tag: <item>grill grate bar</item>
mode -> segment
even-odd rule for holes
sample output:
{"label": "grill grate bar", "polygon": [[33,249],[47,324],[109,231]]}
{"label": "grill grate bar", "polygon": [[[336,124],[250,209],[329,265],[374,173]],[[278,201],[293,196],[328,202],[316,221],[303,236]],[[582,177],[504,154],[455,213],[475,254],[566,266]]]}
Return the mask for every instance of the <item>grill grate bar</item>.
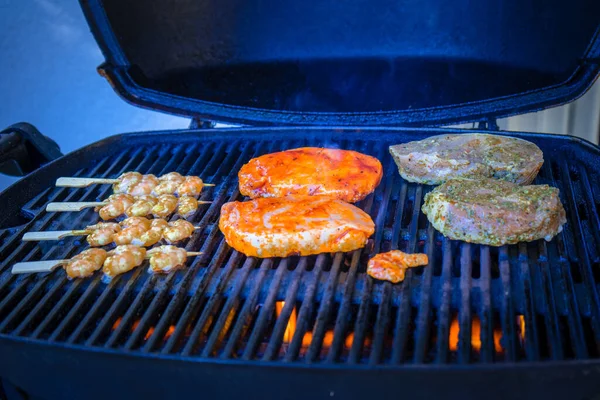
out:
{"label": "grill grate bar", "polygon": [[[518,269],[520,280],[523,286],[523,291],[525,298],[525,316],[527,320],[526,326],[532,326],[534,332],[539,332],[540,330],[535,304],[535,295],[532,288],[532,283],[531,274],[527,260],[526,248],[521,245],[518,245],[519,259]],[[532,339],[528,341],[529,347],[527,352],[530,360],[536,361],[540,359],[540,349],[540,341],[538,340],[539,336],[536,334]]]}
{"label": "grill grate bar", "polygon": [[305,359],[309,363],[314,362],[317,358],[321,350],[328,322],[330,318],[331,310],[334,303],[334,295],[339,276],[340,267],[344,257],[343,253],[337,253],[334,258],[332,268],[329,274],[321,303],[316,317],[315,326],[312,332],[312,340],[309,345]]}
{"label": "grill grate bar", "polygon": [[[373,365],[379,363],[383,356],[383,349],[385,337],[388,329],[390,314],[390,307],[392,288],[391,282],[383,282],[383,291],[382,300],[379,305],[375,325],[375,329],[373,337],[373,345],[369,360],[369,364]],[[397,174],[388,174],[383,186],[384,190],[383,199],[380,205],[377,213],[376,226],[381,227],[385,225],[385,220],[393,186],[393,181]],[[382,251],[382,245],[383,229],[376,230],[374,247],[371,253],[374,255]],[[394,164],[391,159],[386,165],[386,170],[394,170]]]}
{"label": "grill grate bar", "polygon": [[[502,332],[515,332],[515,327],[514,326],[515,322],[513,317],[514,313],[513,301],[513,288],[511,284],[512,280],[511,268],[509,263],[507,246],[503,246],[499,248],[498,266],[502,283],[502,291],[505,296],[502,296],[501,317]],[[515,361],[517,358],[516,345],[514,336],[509,334],[503,336],[503,346],[506,352],[505,356],[508,361]],[[531,316],[527,314],[523,317],[526,319],[527,326],[530,326]]]}
{"label": "grill grate bar", "polygon": [[471,277],[472,271],[471,244],[466,243],[461,246],[460,263],[460,268],[461,272],[459,285],[460,291],[461,304],[458,317],[459,321],[458,352],[458,359],[459,363],[465,364],[470,362],[472,332],[471,301]]}
{"label": "grill grate bar", "polygon": [[[324,254],[320,254],[317,258],[315,267],[312,272],[312,280],[308,283],[306,288],[303,302],[298,313],[296,328],[290,344],[284,358],[285,361],[290,362],[297,358],[301,346],[309,325],[309,320],[314,311],[316,290],[323,267],[328,256]],[[315,340],[314,336],[311,340]]]}
{"label": "grill grate bar", "polygon": [[442,243],[442,267],[441,271],[442,291],[441,301],[439,309],[437,339],[437,363],[441,364],[445,364],[448,360],[449,338],[450,330],[449,326],[450,322],[450,309],[452,285],[452,278],[451,274],[452,266],[452,252],[451,241],[443,236]]}
{"label": "grill grate bar", "polygon": [[480,321],[481,343],[480,358],[483,363],[490,363],[493,361],[495,349],[495,335],[493,323],[494,323],[491,308],[491,260],[489,247],[485,246],[479,246],[480,254],[480,275],[479,279],[480,299],[480,306],[478,312]]}
{"label": "grill grate bar", "polygon": [[[225,345],[220,357],[224,359],[231,357],[234,351],[234,348],[240,339],[246,332],[248,328],[250,312],[255,309],[260,292],[267,272],[272,268],[274,261],[270,259],[262,260],[258,274],[251,292],[247,298],[240,312],[232,330],[229,339]],[[281,278],[284,268],[278,268],[278,272]]]}
{"label": "grill grate bar", "polygon": [[203,309],[191,333],[189,340],[182,350],[182,354],[186,356],[196,352],[198,345],[200,336],[205,334],[212,320],[216,310],[221,303],[223,298],[223,291],[231,275],[231,274],[238,264],[244,257],[240,252],[233,251],[221,274],[216,291],[209,299]]}
{"label": "grill grate bar", "polygon": [[[288,286],[283,308],[277,319],[269,342],[262,358],[265,361],[271,360],[275,358],[277,352],[281,345],[286,327],[292,313],[296,306],[295,301],[301,279],[302,279],[307,267],[308,259],[307,257],[301,257],[300,261],[292,277],[291,284]],[[266,315],[271,313],[273,307],[267,307],[265,303],[265,307],[261,311],[261,313]],[[264,327],[257,324],[257,330],[261,331]]]}
{"label": "grill grate bar", "polygon": [[[237,309],[240,301],[239,297],[238,297],[247,279],[255,264],[258,260],[254,258],[247,258],[242,267],[241,271],[225,304],[219,318],[216,322],[211,334],[201,355],[203,357],[208,357],[214,353],[214,348],[218,341],[222,341],[227,331],[225,327],[230,318],[232,311]],[[265,266],[268,270],[272,264],[272,260],[268,259],[262,262]]]}
{"label": "grill grate bar", "polygon": [[414,359],[416,363],[423,363],[425,360],[427,343],[429,342],[431,331],[430,333],[431,299],[431,291],[433,272],[433,266],[436,261],[434,258],[434,238],[435,232],[433,226],[428,223],[427,236],[427,241],[426,250],[429,262],[429,266],[425,267],[422,277],[420,306],[417,318],[416,327],[416,341]]}

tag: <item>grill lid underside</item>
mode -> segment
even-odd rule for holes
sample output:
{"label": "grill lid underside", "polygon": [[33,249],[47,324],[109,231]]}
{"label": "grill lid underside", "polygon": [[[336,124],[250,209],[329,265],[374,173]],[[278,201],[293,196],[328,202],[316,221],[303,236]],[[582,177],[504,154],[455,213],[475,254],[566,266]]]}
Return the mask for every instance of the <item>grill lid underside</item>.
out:
{"label": "grill lid underside", "polygon": [[600,2],[592,0],[489,1],[451,0],[392,1],[388,0],[331,2],[307,1],[174,0],[161,2],[105,0],[81,0],[86,17],[106,59],[102,71],[120,95],[132,103],[146,107],[200,118],[245,124],[394,125],[437,125],[486,119],[523,113],[571,101],[587,89],[598,74],[600,53],[598,34]]}

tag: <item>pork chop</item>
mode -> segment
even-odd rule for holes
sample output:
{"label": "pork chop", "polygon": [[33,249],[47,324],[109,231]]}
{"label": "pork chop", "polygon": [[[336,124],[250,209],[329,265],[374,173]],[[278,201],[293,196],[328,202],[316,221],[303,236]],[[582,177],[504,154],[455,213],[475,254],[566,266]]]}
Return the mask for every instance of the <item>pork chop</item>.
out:
{"label": "pork chop", "polygon": [[499,180],[485,178],[480,180],[458,179],[448,181],[426,195],[422,209],[433,226],[445,236],[452,239],[495,246],[535,240],[543,238],[548,241],[562,231],[562,225],[566,223],[565,211],[559,199],[559,189],[545,185],[520,186],[513,183]]}
{"label": "pork chop", "polygon": [[454,178],[494,178],[516,183],[522,185],[530,184],[537,175],[543,163],[543,155],[541,150],[533,143],[517,138],[486,134],[448,134],[428,138],[424,140],[391,146],[389,150],[399,169],[400,175],[408,181],[417,183],[437,185]]}

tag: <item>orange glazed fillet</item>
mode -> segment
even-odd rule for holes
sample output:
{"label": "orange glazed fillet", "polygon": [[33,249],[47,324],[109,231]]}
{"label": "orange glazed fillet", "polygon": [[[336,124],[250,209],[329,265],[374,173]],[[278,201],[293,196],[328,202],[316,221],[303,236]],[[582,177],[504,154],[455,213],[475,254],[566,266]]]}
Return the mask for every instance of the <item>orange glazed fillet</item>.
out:
{"label": "orange glazed fillet", "polygon": [[245,255],[263,258],[270,257],[285,257],[293,255],[308,255],[331,252],[345,252],[364,247],[368,239],[374,232],[375,226],[370,216],[358,208],[340,200],[324,196],[292,196],[284,198],[260,198],[246,202],[232,202],[222,205],[219,227],[229,245]]}
{"label": "orange glazed fillet", "polygon": [[327,195],[352,203],[363,199],[375,190],[382,178],[382,165],[376,158],[353,151],[345,150],[306,147],[268,154],[253,159],[243,166],[238,173],[240,193],[251,198],[266,197],[282,197],[290,195]]}

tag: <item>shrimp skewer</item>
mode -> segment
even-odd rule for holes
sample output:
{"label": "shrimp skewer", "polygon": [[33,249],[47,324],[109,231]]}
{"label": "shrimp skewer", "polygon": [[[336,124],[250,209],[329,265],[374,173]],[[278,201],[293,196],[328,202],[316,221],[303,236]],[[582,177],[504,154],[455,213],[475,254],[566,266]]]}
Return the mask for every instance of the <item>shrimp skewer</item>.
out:
{"label": "shrimp skewer", "polygon": [[154,248],[149,251],[142,247],[131,245],[122,245],[109,252],[102,249],[88,249],[67,260],[54,260],[18,263],[13,266],[12,273],[16,274],[40,272],[49,272],[58,266],[63,266],[69,279],[91,277],[95,271],[102,269],[105,277],[109,279],[129,271],[141,265],[145,259],[149,259],[150,268],[148,272],[159,273],[167,273],[182,268],[185,264],[187,257],[201,255],[203,252],[189,252],[184,249],[167,245]]}
{"label": "shrimp skewer", "polygon": [[68,236],[82,236],[87,235],[87,241],[91,247],[95,247],[104,246],[114,242],[117,245],[126,245],[130,244],[147,247],[154,245],[163,239],[170,244],[189,238],[198,227],[193,226],[190,222],[184,220],[180,220],[169,222],[163,219],[148,219],[144,217],[130,217],[118,223],[109,223],[103,222],[89,226],[82,230],[43,232],[29,232],[24,235],[22,241],[35,241],[58,240]]}
{"label": "shrimp skewer", "polygon": [[178,198],[170,194],[165,194],[157,196],[148,195],[134,196],[124,194],[110,195],[107,200],[100,202],[53,202],[48,204],[46,208],[46,212],[63,212],[80,211],[86,208],[94,207],[104,221],[114,219],[123,215],[130,217],[143,217],[151,215],[157,218],[165,218],[176,212],[183,218],[191,218],[202,204],[210,204],[213,202],[198,200],[191,196],[183,196]]}
{"label": "shrimp skewer", "polygon": [[201,192],[203,187],[216,186],[213,184],[204,183],[198,176],[183,176],[177,172],[173,172],[157,177],[152,174],[142,175],[141,173],[132,171],[124,173],[115,179],[65,177],[59,178],[56,182],[56,186],[63,187],[74,187],[79,188],[86,187],[92,184],[112,184],[114,193],[117,194],[144,195],[155,194],[173,194],[179,196],[189,195],[197,197]]}

